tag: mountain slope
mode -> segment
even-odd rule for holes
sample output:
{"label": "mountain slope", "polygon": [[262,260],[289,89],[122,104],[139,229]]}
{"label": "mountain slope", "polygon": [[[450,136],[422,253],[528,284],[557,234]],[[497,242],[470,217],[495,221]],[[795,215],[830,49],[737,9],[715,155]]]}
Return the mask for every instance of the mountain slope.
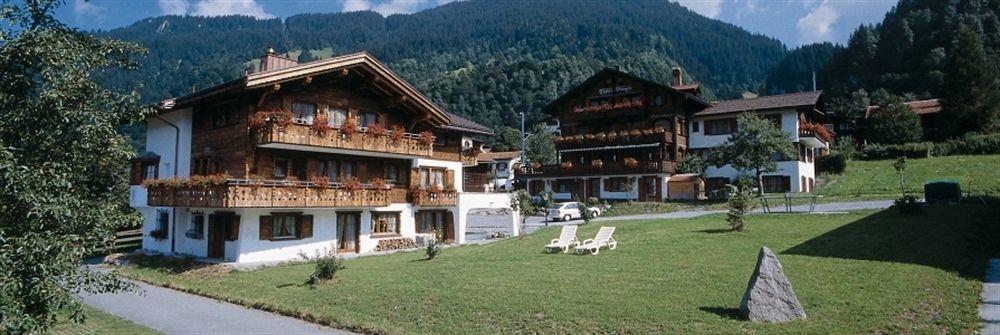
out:
{"label": "mountain slope", "polygon": [[168,16],[143,20],[125,28],[99,33],[104,36],[139,42],[151,50],[139,73],[116,74],[109,79],[111,84],[132,87],[137,82],[145,85],[139,90],[148,101],[176,96],[238,76],[244,69],[246,61],[259,56],[266,47],[273,46],[279,51],[332,49],[335,54],[364,49],[381,59],[433,99],[451,111],[495,127],[516,125],[518,112],[528,112],[529,121],[541,120],[540,107],[603,67],[614,66],[644,77],[667,83],[671,66],[683,66],[691,78],[704,84],[709,98],[727,98],[762,86],[765,76],[786,55],[786,48],[777,40],[745,31],[733,25],[703,17],[668,1],[597,2],[492,0],[457,2],[413,14],[384,17],[372,12],[295,15],[284,20],[259,20],[243,17],[220,17],[212,18]]}

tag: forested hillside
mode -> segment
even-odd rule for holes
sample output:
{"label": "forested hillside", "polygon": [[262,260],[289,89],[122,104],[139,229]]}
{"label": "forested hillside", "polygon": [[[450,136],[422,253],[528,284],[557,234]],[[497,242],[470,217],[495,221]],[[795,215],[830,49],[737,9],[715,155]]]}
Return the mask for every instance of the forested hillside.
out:
{"label": "forested hillside", "polygon": [[249,60],[258,57],[270,45],[281,51],[313,50],[304,59],[320,54],[319,49],[336,54],[367,49],[447,109],[494,127],[516,125],[518,112],[526,111],[531,122],[541,119],[540,108],[566,90],[603,67],[612,66],[657,81],[668,82],[671,67],[681,65],[692,79],[705,85],[708,98],[731,98],[746,90],[755,91],[786,53],[785,47],[775,39],[747,32],[735,26],[701,16],[668,1],[537,1],[491,0],[457,2],[413,14],[384,17],[372,12],[297,15],[286,19],[260,20],[244,17],[186,17],[170,16],[146,19],[131,26],[99,34],[140,43],[151,50],[139,72],[110,78],[112,84],[132,86],[141,82],[140,91],[147,102],[187,93],[240,75]]}

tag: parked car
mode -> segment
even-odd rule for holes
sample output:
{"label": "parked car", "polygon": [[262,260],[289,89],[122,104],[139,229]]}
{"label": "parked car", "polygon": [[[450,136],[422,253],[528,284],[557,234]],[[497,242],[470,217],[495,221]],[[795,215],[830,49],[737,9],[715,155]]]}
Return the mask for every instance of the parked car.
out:
{"label": "parked car", "polygon": [[[581,209],[586,207],[585,205],[579,202],[564,202],[553,204],[555,205],[546,212],[546,219],[559,220],[568,221],[572,219],[578,219],[582,218]],[[594,206],[596,207],[590,207],[586,209],[590,212],[592,217],[596,217],[602,214],[602,208]]]}

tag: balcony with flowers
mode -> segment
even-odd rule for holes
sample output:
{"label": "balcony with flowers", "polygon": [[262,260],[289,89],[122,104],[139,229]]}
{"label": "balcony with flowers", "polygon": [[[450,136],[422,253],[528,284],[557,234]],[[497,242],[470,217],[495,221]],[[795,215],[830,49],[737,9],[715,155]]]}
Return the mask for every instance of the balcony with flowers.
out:
{"label": "balcony with flowers", "polygon": [[398,125],[387,128],[381,124],[375,124],[368,127],[360,127],[356,118],[348,118],[338,127],[333,127],[325,115],[317,115],[311,124],[293,122],[292,113],[285,111],[259,111],[250,117],[249,126],[254,132],[254,143],[261,146],[287,145],[328,148],[425,157],[433,157],[434,135],[427,131],[417,134],[405,132],[404,128]]}
{"label": "balcony with flowers", "polygon": [[625,130],[561,136],[555,137],[554,141],[558,150],[597,147],[648,143],[673,142],[672,133],[661,127],[655,128]]}
{"label": "balcony with flowers", "polygon": [[630,157],[626,157],[619,162],[609,162],[599,159],[594,159],[588,164],[575,164],[570,161],[565,161],[559,164],[548,165],[544,165],[536,163],[527,164],[521,166],[521,173],[527,176],[547,177],[596,175],[621,174],[650,173],[676,173],[676,162],[667,160],[655,161],[638,160]]}
{"label": "balcony with flowers", "polygon": [[317,178],[309,181],[287,180],[269,180],[254,176],[247,178],[232,178],[226,175],[213,175],[211,176],[194,176],[189,179],[176,178],[145,181],[144,185],[148,190],[147,206],[210,208],[297,208],[320,207],[382,207],[399,200],[398,191],[377,177],[368,183],[362,183],[355,178],[332,182],[325,178]]}
{"label": "balcony with flowers", "polygon": [[820,123],[804,121],[805,122],[800,122],[799,133],[799,141],[812,147],[827,147],[832,142],[833,134],[830,130]]}
{"label": "balcony with flowers", "polygon": [[454,188],[444,189],[438,187],[422,188],[417,187],[411,190],[410,194],[412,199],[413,205],[418,206],[432,207],[435,206],[453,206],[457,205],[458,193]]}

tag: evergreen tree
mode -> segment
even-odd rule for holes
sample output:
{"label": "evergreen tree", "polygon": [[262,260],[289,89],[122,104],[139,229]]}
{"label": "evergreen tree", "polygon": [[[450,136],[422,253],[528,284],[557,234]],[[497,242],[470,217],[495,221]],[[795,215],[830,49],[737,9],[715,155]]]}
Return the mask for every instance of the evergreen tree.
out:
{"label": "evergreen tree", "polygon": [[546,164],[554,164],[558,160],[552,133],[546,127],[544,123],[537,123],[532,127],[531,134],[526,140],[525,147],[525,154],[528,162]]}
{"label": "evergreen tree", "polygon": [[943,102],[944,119],[947,123],[947,134],[959,134],[971,131],[990,129],[996,130],[1000,124],[1000,90],[995,66],[991,66],[989,59],[977,34],[970,27],[963,26],[959,31],[951,49],[950,62],[947,73],[947,89]]}
{"label": "evergreen tree", "polygon": [[0,13],[0,95],[0,187],[0,308],[0,334],[42,333],[54,323],[58,312],[68,313],[79,322],[84,317],[75,294],[121,291],[131,286],[112,274],[91,271],[80,265],[83,257],[107,250],[112,245],[115,231],[125,225],[138,225],[138,216],[128,209],[127,161],[135,155],[124,138],[116,133],[119,125],[139,120],[141,116],[137,93],[109,90],[95,82],[92,75],[114,70],[133,69],[141,50],[137,45],[94,37],[62,25],[52,15],[62,0],[36,0],[14,5],[5,1]]}
{"label": "evergreen tree", "polygon": [[297,62],[301,64],[302,63],[304,63],[316,60],[316,59],[311,53],[309,50],[302,50],[297,59]]}

